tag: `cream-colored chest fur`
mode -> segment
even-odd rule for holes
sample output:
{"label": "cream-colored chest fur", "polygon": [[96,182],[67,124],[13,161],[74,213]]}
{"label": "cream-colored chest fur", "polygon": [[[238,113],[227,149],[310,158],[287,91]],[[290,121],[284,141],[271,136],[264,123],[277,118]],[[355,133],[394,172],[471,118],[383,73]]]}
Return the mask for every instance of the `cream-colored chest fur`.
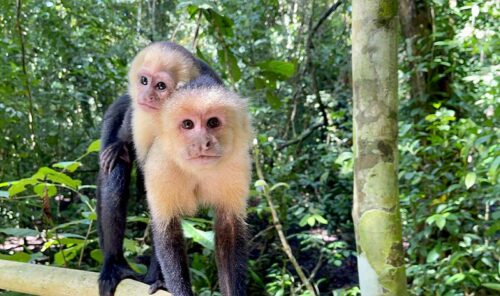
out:
{"label": "cream-colored chest fur", "polygon": [[228,212],[233,213],[241,217],[245,217],[246,199],[248,195],[250,179],[250,158],[248,154],[242,153],[239,159],[235,156],[219,165],[205,168],[199,167],[193,170],[182,168],[172,160],[167,147],[161,147],[160,143],[154,142],[144,164],[145,180],[148,201],[153,217],[167,222],[173,217],[194,215],[200,205],[206,205],[216,208],[221,208]]}
{"label": "cream-colored chest fur", "polygon": [[148,152],[150,149],[155,137],[157,136],[157,131],[159,127],[159,123],[160,121],[159,116],[159,112],[146,112],[135,106],[132,117],[132,126],[133,140],[138,161],[140,166],[143,166]]}

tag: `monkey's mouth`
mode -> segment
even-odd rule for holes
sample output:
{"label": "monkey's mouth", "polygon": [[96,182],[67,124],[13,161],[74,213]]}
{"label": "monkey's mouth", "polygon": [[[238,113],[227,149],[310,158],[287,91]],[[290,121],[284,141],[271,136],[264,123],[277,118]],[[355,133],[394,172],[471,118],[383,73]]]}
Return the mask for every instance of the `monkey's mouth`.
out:
{"label": "monkey's mouth", "polygon": [[188,160],[203,163],[207,163],[212,162],[217,160],[222,157],[219,155],[199,155],[197,156],[188,158]]}
{"label": "monkey's mouth", "polygon": [[147,111],[158,111],[160,109],[159,106],[160,105],[154,104],[150,104],[143,102],[138,102],[139,105]]}

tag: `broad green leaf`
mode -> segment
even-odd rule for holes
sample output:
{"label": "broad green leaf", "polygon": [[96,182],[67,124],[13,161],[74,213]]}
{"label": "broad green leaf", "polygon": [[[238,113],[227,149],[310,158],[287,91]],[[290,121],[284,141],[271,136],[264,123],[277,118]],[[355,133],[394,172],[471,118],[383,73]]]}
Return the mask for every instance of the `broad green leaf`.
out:
{"label": "broad green leaf", "polygon": [[97,152],[99,152],[100,148],[100,140],[96,140],[92,142],[88,147],[86,153]]}
{"label": "broad green leaf", "polygon": [[56,168],[61,168],[69,172],[73,172],[83,164],[81,162],[73,161],[67,161],[65,162],[61,162],[53,164],[52,166]]}
{"label": "broad green leaf", "polygon": [[451,285],[456,284],[462,282],[465,278],[465,274],[461,273],[457,273],[448,278],[445,283],[448,285]]}
{"label": "broad green leaf", "polygon": [[98,263],[102,264],[104,260],[104,258],[101,250],[99,249],[95,249],[90,252],[90,254],[91,258],[98,262]]}
{"label": "broad green leaf", "polygon": [[81,182],[82,181],[73,179],[64,173],[58,172],[50,168],[46,167],[43,167],[38,170],[38,172],[34,174],[32,178],[42,180],[42,181],[49,180],[55,183],[61,184],[69,187],[73,189],[77,190],[81,183]]}
{"label": "broad green leaf", "polygon": [[23,228],[0,228],[0,232],[10,236],[20,237],[33,236],[37,236],[40,234],[39,231],[33,229]]}
{"label": "broad green leaf", "polygon": [[241,71],[238,65],[237,59],[236,58],[232,52],[228,49],[225,50],[225,51],[227,55],[227,62],[229,66],[229,69],[233,82],[236,82],[240,80],[241,78]]}
{"label": "broad green leaf", "polygon": [[194,225],[191,221],[183,220],[182,223],[183,230],[184,234],[184,236],[188,238],[192,238],[193,240],[194,241],[200,244],[206,248],[212,250],[214,250],[214,235],[213,231],[203,231],[198,229],[194,227]]}
{"label": "broad green leaf", "polygon": [[33,185],[37,183],[37,180],[34,178],[25,178],[27,179],[22,179],[18,181],[15,181],[11,182],[11,186],[8,190],[8,192],[10,196],[14,196],[17,195],[17,194],[25,191],[27,185]]}
{"label": "broad green leaf", "polygon": [[325,218],[318,214],[317,214],[314,216],[316,220],[317,221],[322,224],[328,224],[328,222]]}
{"label": "broad green leaf", "polygon": [[270,61],[265,61],[260,63],[257,65],[262,71],[275,73],[285,77],[287,79],[291,78],[294,75],[295,71],[295,65],[292,63],[283,61],[275,60],[268,60]]}
{"label": "broad green leaf", "polygon": [[498,283],[483,283],[482,286],[483,286],[490,289],[497,291],[499,291],[500,293],[500,284]]}
{"label": "broad green leaf", "polygon": [[476,174],[477,173],[471,172],[467,174],[465,178],[465,184],[467,189],[471,188],[475,183],[476,181]]}
{"label": "broad green leaf", "polygon": [[57,189],[54,185],[46,183],[42,183],[38,184],[33,187],[33,190],[39,197],[43,198],[46,194],[48,197],[52,197],[56,195],[57,193]]}
{"label": "broad green leaf", "polygon": [[440,247],[437,246],[431,250],[428,254],[426,260],[427,263],[432,263],[438,260],[440,256],[440,252],[439,251]]}
{"label": "broad green leaf", "polygon": [[308,222],[309,216],[305,215],[307,216],[302,217],[302,218],[299,223],[299,226],[304,227]]}
{"label": "broad green leaf", "polygon": [[266,93],[266,100],[269,105],[274,109],[276,110],[280,108],[282,105],[282,103],[280,99],[275,93],[273,90],[267,90]]}
{"label": "broad green leaf", "polygon": [[442,215],[436,215],[437,217],[436,216],[436,220],[435,222],[437,227],[441,230],[443,229],[446,223],[446,218]]}
{"label": "broad green leaf", "polygon": [[312,227],[315,225],[315,221],[316,221],[314,216],[310,216],[309,218],[308,216],[307,223],[308,225]]}
{"label": "broad green leaf", "polygon": [[27,253],[23,252],[17,252],[12,255],[10,255],[0,254],[0,259],[5,260],[7,260],[19,262],[28,262],[31,260],[31,256]]}

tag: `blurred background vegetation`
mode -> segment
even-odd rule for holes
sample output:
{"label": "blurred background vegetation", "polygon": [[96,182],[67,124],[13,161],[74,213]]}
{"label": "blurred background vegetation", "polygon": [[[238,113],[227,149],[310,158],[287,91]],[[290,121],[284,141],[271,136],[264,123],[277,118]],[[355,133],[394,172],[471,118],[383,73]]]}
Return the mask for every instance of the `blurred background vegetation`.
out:
{"label": "blurred background vegetation", "polygon": [[[352,105],[350,61],[351,6],[347,1],[220,0],[216,1],[99,1],[81,0],[28,1],[0,0],[0,183],[0,245],[0,259],[34,262],[98,271],[102,260],[96,232],[95,191],[99,129],[105,108],[118,96],[125,92],[127,65],[136,52],[151,41],[172,40],[186,46],[220,73],[227,85],[250,99],[257,132],[256,147],[265,181],[256,183],[249,198],[248,221],[251,230],[250,295],[305,295],[306,291],[284,251],[273,225],[270,208],[261,191],[270,192],[288,241],[304,273],[324,295],[354,295],[358,293],[353,228],[351,218],[352,188]],[[498,170],[500,164],[498,76],[499,72],[498,1],[404,0],[400,2],[401,37],[399,45],[400,147],[400,195],[409,286],[412,295],[500,295],[499,237],[500,221]],[[197,295],[218,295],[209,210],[203,210],[199,218],[185,220],[183,224],[188,243],[194,289]],[[131,198],[127,229],[126,254],[134,268],[144,271],[151,244],[148,216],[142,190],[132,189],[140,194]]]}

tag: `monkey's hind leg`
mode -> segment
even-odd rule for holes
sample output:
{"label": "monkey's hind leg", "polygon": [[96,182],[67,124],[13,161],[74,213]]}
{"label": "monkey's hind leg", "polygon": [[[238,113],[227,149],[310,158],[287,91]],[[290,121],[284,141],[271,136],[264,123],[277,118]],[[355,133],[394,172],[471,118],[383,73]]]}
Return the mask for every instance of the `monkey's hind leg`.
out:
{"label": "monkey's hind leg", "polygon": [[[156,221],[153,217],[153,232],[154,244],[157,258],[160,264],[165,284],[169,292],[176,296],[189,296],[193,295],[190,278],[186,251],[180,219],[178,218],[173,218],[168,221]],[[158,288],[153,285],[150,289],[150,292]]]}
{"label": "monkey's hind leg", "polygon": [[247,232],[246,225],[243,218],[220,209],[216,212],[215,231],[216,259],[218,270],[218,274],[221,294],[225,296],[242,296],[246,295],[246,286],[247,260],[248,254],[246,240],[247,242]]}
{"label": "monkey's hind leg", "polygon": [[100,274],[99,281],[99,294],[102,296],[109,296],[113,295],[117,286],[121,280],[127,278],[140,279],[140,275],[131,270],[123,255],[123,243],[125,230],[127,203],[129,196],[129,192],[130,174],[131,166],[123,161],[118,161],[115,166],[108,174],[102,170],[99,173],[97,198],[98,228],[99,232],[100,244],[104,257],[103,267]]}

